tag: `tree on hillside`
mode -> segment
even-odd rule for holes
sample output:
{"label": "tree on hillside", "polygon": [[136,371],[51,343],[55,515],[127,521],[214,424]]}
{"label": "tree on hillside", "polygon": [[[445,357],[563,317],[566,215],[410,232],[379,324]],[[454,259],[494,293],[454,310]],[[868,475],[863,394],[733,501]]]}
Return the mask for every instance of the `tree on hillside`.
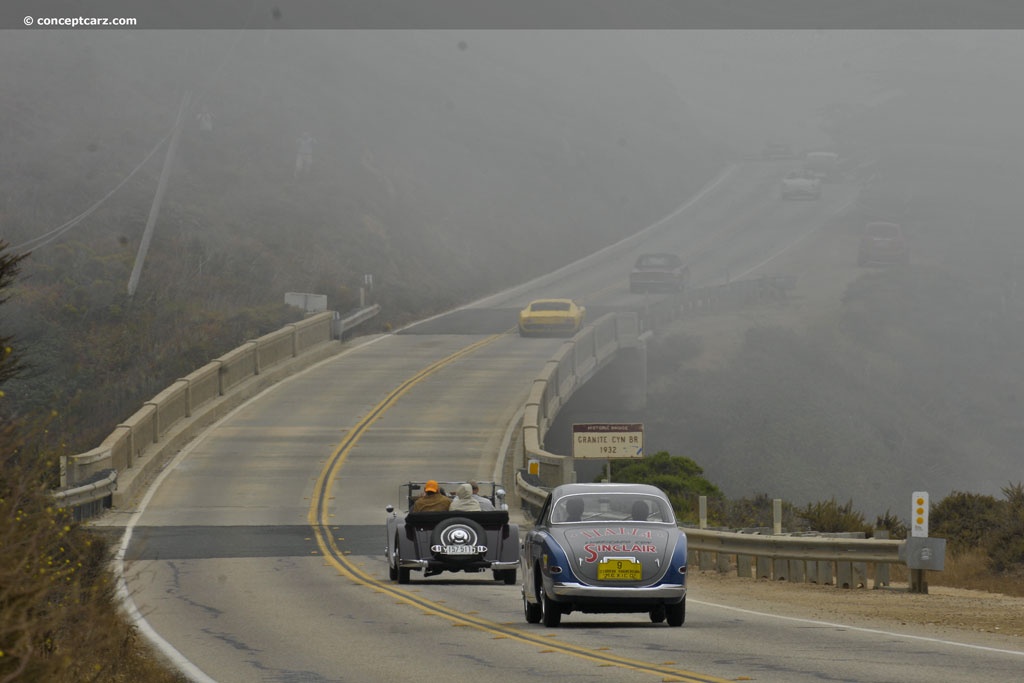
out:
{"label": "tree on hillside", "polygon": [[724,497],[721,491],[713,484],[703,477],[703,469],[692,460],[682,456],[672,456],[668,452],[662,451],[644,458],[635,460],[612,460],[612,480],[617,482],[640,483],[654,485],[666,493],[676,512],[682,521],[697,521],[698,497],[705,496],[717,500]]}
{"label": "tree on hillside", "polygon": [[[0,239],[0,305],[6,302],[9,297],[5,293],[15,280],[20,270],[20,263],[28,254],[14,254],[8,252],[8,244]],[[15,351],[13,337],[4,333],[0,327],[0,387],[9,379],[15,376],[22,368],[20,354]],[[3,398],[2,388],[0,390],[0,398]]]}

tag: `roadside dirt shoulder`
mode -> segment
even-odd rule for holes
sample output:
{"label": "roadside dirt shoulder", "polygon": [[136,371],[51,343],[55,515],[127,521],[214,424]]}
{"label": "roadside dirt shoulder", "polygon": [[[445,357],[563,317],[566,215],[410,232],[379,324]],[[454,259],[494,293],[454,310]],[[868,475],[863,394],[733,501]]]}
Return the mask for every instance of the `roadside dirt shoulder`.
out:
{"label": "roadside dirt shoulder", "polygon": [[[754,611],[859,627],[912,633],[918,635],[984,644],[993,647],[1024,651],[1024,599],[997,594],[930,585],[928,594],[908,594],[906,584],[894,584],[888,588],[852,590],[814,584],[799,584],[741,578],[718,573],[698,571],[691,573],[689,595],[693,600],[737,606]],[[687,611],[699,620],[699,606]]]}

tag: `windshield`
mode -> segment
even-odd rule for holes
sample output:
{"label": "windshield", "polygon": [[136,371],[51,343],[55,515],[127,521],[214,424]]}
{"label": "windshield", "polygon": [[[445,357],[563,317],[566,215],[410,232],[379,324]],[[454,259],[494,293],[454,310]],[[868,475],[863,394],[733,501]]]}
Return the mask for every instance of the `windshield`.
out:
{"label": "windshield", "polygon": [[531,305],[531,311],[566,311],[570,310],[570,303],[566,302],[550,301],[545,301],[541,302],[536,302]]}
{"label": "windshield", "polygon": [[603,493],[599,495],[591,494],[578,494],[565,496],[554,502],[550,518],[552,523],[636,521],[674,523],[674,513],[666,501],[656,496],[633,493]]}
{"label": "windshield", "polygon": [[680,262],[678,258],[671,255],[650,255],[650,256],[641,256],[637,263],[638,267],[673,268],[677,266]]}
{"label": "windshield", "polygon": [[899,228],[896,224],[882,223],[875,223],[866,225],[865,232],[868,237],[882,238],[894,238],[899,236]]}

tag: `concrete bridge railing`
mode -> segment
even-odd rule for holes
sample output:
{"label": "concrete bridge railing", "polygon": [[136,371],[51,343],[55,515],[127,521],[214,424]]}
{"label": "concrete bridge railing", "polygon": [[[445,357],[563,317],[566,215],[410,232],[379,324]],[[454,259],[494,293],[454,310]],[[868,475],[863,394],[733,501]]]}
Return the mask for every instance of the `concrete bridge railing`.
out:
{"label": "concrete bridge railing", "polygon": [[377,315],[380,309],[375,305],[342,317],[331,310],[317,314],[245,343],[171,384],[122,423],[97,447],[84,453],[61,457],[61,489],[53,494],[59,504],[74,508],[78,519],[99,514],[105,505],[125,507],[147,480],[203,428],[258,392],[300,369],[339,352],[344,332]]}

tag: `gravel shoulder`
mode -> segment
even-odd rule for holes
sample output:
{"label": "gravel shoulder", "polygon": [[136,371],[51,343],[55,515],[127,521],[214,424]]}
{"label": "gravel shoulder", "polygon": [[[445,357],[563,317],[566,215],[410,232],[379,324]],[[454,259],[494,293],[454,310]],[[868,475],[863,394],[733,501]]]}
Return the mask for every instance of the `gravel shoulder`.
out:
{"label": "gravel shoulder", "polygon": [[[1024,598],[931,585],[928,594],[908,593],[906,584],[897,584],[881,589],[844,589],[816,584],[747,579],[708,571],[690,573],[689,597],[694,601],[724,604],[758,612],[957,641],[1024,652]],[[688,618],[699,619],[699,604],[688,610]]]}

